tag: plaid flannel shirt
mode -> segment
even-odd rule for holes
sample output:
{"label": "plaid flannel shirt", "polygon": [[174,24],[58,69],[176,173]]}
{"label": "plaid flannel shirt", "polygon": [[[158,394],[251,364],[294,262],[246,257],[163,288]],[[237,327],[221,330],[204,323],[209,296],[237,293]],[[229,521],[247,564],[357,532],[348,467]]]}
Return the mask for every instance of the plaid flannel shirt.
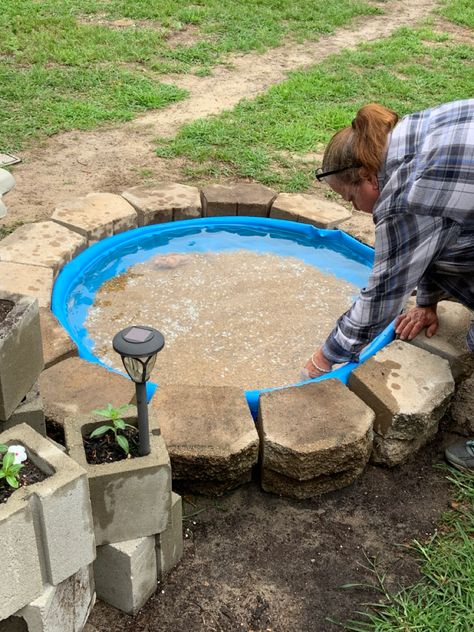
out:
{"label": "plaid flannel shirt", "polygon": [[[323,354],[333,363],[357,361],[361,350],[401,312],[413,290],[417,287],[417,305],[424,306],[434,304],[447,295],[457,299],[470,309],[474,309],[474,99],[447,104],[407,116],[398,123],[389,138],[386,159],[379,176],[380,195],[373,210],[375,229],[375,252],[373,268],[366,287],[362,289],[358,298],[349,310],[339,318],[336,325],[323,346]],[[474,353],[474,327],[472,324],[466,340],[470,349]]]}

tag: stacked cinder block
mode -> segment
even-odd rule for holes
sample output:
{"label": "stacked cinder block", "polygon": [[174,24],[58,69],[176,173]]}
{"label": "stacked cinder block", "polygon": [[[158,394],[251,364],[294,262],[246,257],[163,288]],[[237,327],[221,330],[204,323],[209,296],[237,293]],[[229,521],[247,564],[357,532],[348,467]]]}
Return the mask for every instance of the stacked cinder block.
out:
{"label": "stacked cinder block", "polygon": [[37,381],[44,365],[38,303],[34,298],[8,292],[0,291],[0,306],[4,315],[0,323],[0,432],[24,422],[28,423],[40,433],[45,435],[45,427],[42,403],[39,395]]}
{"label": "stacked cinder block", "polygon": [[95,556],[95,543],[86,472],[70,458],[26,424],[21,424],[4,432],[0,438],[4,444],[24,444],[29,459],[47,476],[44,480],[18,489],[0,507],[0,553],[4,577],[0,585],[0,630],[9,630],[19,626],[30,632],[81,632],[95,598],[91,566]]}
{"label": "stacked cinder block", "polygon": [[[64,422],[67,452],[87,471],[97,550],[97,558],[94,564],[97,596],[129,614],[135,614],[156,589],[158,578],[178,561],[182,552],[182,524],[180,512],[181,498],[171,493],[171,471],[168,453],[163,439],[152,416],[150,420],[152,431],[150,438],[150,455],[100,464],[88,464],[83,445],[83,438],[104,421],[88,416],[78,415],[67,417]],[[137,412],[133,409],[123,417],[128,424],[137,425]]]}

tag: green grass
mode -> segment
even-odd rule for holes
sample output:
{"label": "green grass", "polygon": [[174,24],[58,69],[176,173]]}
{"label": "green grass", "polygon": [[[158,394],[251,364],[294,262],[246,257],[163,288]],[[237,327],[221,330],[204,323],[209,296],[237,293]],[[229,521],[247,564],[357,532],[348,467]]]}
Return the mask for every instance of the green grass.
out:
{"label": "green grass", "polygon": [[449,20],[461,26],[472,28],[474,28],[474,3],[470,0],[442,0],[442,7],[439,13]]}
{"label": "green grass", "polygon": [[308,71],[293,73],[290,78],[255,100],[242,102],[233,110],[211,118],[196,121],[182,128],[173,140],[160,140],[157,152],[163,157],[183,156],[194,162],[186,173],[198,178],[247,177],[291,192],[311,187],[314,165],[305,158],[305,154],[321,150],[331,135],[342,126],[348,125],[359,107],[370,101],[380,102],[404,114],[437,104],[471,96],[474,83],[474,47],[455,43],[446,36],[426,29],[420,30],[401,29],[391,37],[333,56]]}
{"label": "green grass", "polygon": [[[230,3],[219,0],[202,0],[194,4],[185,4],[180,0],[70,0],[2,0],[0,15],[0,146],[3,151],[18,151],[26,141],[63,130],[93,128],[106,121],[125,121],[144,109],[163,107],[186,96],[186,92],[174,86],[160,83],[160,74],[172,72],[195,72],[201,75],[209,74],[213,66],[233,51],[263,50],[292,38],[296,40],[313,39],[346,23],[355,16],[369,14],[380,11],[359,0],[340,0],[336,3],[315,3],[311,0],[234,0]],[[114,20],[132,19],[130,26],[116,27]],[[169,39],[177,33],[184,34],[185,41]]]}
{"label": "green grass", "polygon": [[422,578],[418,584],[395,595],[391,595],[385,591],[383,578],[377,571],[377,584],[384,598],[384,603],[375,603],[370,611],[358,613],[363,617],[343,624],[344,629],[355,632],[467,632],[474,629],[474,474],[464,474],[450,469],[449,479],[457,488],[458,509],[446,515],[441,529],[428,543],[414,542],[413,549],[420,561]]}

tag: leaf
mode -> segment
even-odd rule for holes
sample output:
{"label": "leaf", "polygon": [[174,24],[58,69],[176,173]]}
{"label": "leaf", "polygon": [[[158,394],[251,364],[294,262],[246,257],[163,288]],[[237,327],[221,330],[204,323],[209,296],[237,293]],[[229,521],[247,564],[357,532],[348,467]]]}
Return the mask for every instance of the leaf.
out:
{"label": "leaf", "polygon": [[127,455],[129,454],[129,445],[128,441],[126,437],[122,435],[117,435],[117,441],[118,445],[122,448]]}
{"label": "leaf", "polygon": [[7,483],[12,487],[16,489],[19,487],[19,483],[15,477],[10,475],[7,475],[6,478]]}
{"label": "leaf", "polygon": [[8,451],[8,446],[4,444],[0,444],[0,453],[4,453]]}
{"label": "leaf", "polygon": [[8,452],[4,455],[3,460],[3,468],[6,472],[10,469],[14,462],[15,455],[10,452]]}
{"label": "leaf", "polygon": [[89,437],[91,438],[103,435],[104,434],[108,431],[110,430],[114,430],[112,426],[108,425],[102,425],[90,433]]}
{"label": "leaf", "polygon": [[119,429],[124,430],[126,426],[125,422],[123,419],[117,418],[119,419],[115,419],[114,422],[115,427]]}
{"label": "leaf", "polygon": [[110,418],[110,411],[107,409],[96,409],[92,410],[92,413],[95,414],[108,418]]}

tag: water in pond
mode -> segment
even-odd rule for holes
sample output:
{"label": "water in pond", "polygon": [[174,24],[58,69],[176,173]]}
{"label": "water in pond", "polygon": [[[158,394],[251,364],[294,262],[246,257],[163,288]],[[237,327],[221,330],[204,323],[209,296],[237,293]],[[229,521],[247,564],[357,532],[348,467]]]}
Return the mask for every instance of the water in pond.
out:
{"label": "water in pond", "polygon": [[132,265],[123,273],[103,283],[96,293],[85,323],[88,335],[94,344],[94,353],[109,365],[121,369],[120,360],[109,343],[117,331],[133,323],[145,324],[156,328],[164,334],[166,344],[158,359],[151,379],[161,384],[235,385],[246,389],[257,389],[299,382],[301,368],[310,354],[326,338],[338,316],[349,307],[358,290],[356,285],[325,272],[298,257],[241,249],[213,252],[156,252],[148,259]]}

